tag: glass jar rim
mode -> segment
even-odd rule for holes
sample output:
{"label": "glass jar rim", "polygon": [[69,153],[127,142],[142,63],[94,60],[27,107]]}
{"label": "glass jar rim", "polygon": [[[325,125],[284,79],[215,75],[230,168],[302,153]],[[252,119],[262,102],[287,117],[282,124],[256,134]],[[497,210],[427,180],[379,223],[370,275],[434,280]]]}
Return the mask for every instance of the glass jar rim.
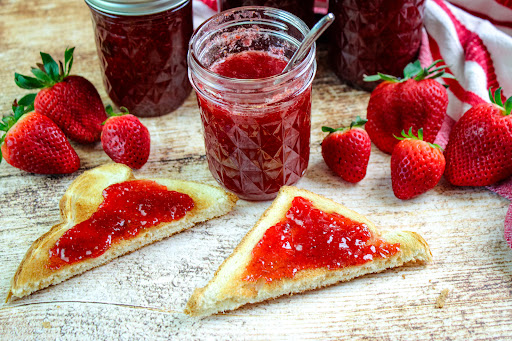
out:
{"label": "glass jar rim", "polygon": [[85,0],[86,4],[95,9],[102,12],[115,15],[134,16],[147,15],[159,13],[177,7],[193,0]]}
{"label": "glass jar rim", "polygon": [[298,17],[293,14],[283,10],[275,8],[262,6],[245,6],[228,10],[215,14],[200,25],[193,34],[189,44],[189,67],[195,68],[195,71],[205,76],[231,83],[250,86],[253,85],[264,86],[264,84],[272,84],[274,85],[286,82],[295,77],[297,73],[304,71],[310,63],[315,62],[316,48],[316,44],[313,44],[307,54],[287,72],[268,77],[255,79],[242,79],[223,76],[212,71],[201,62],[195,52],[195,48],[196,38],[207,25],[213,21],[218,20],[230,14],[238,12],[246,12],[263,10],[267,13],[271,13],[276,17],[281,19],[286,18],[302,33],[304,37],[309,33],[309,27]]}

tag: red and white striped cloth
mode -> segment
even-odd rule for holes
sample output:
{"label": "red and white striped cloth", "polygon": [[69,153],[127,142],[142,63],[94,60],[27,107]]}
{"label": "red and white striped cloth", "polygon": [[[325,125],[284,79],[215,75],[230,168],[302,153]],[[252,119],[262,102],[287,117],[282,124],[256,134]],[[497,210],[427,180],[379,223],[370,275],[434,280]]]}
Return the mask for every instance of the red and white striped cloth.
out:
{"label": "red and white striped cloth", "polygon": [[[451,127],[469,108],[484,101],[489,101],[488,94],[489,87],[496,89],[502,86],[504,98],[512,96],[512,0],[450,0],[451,4],[444,0],[427,0],[426,3],[423,40],[420,52],[420,60],[423,66],[430,65],[433,60],[443,59],[456,79],[445,79],[439,80],[448,85],[449,102],[446,120],[436,141],[444,147],[447,143]],[[213,14],[216,9],[216,0],[194,0],[195,19],[200,22]],[[512,201],[512,178],[497,185],[487,188]],[[505,217],[505,238],[512,248],[512,204]],[[318,13],[326,12],[327,0],[317,0],[315,6]]]}

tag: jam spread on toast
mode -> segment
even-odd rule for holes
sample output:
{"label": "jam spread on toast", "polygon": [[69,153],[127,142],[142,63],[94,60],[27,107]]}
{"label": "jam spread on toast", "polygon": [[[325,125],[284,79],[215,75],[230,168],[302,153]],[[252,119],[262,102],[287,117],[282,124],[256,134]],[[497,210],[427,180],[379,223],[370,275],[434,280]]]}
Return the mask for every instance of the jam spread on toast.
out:
{"label": "jam spread on toast", "polygon": [[331,270],[363,264],[370,261],[389,257],[400,251],[400,244],[391,244],[373,236],[371,231],[366,224],[355,221],[336,213],[328,213],[315,208],[312,202],[299,196],[293,199],[291,207],[281,221],[267,230],[252,252],[252,259],[245,271],[244,280],[253,281],[263,278],[268,282],[285,278],[293,278],[298,271],[306,269],[325,268]]}
{"label": "jam spread on toast", "polygon": [[104,253],[112,244],[135,237],[141,230],[155,226],[161,223],[182,219],[194,206],[194,200],[186,194],[168,190],[165,186],[149,180],[133,180],[111,185],[102,191],[104,200],[90,218],[76,225],[62,235],[50,251],[50,261],[49,268],[57,269],[67,264],[72,264],[86,259],[98,257]]}

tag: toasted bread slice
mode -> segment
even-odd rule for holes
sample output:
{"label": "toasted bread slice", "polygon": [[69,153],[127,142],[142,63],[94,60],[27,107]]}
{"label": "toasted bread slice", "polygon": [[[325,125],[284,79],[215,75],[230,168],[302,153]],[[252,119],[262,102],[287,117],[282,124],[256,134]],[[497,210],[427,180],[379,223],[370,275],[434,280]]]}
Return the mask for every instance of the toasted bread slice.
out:
{"label": "toasted bread slice", "polygon": [[[432,257],[429,247],[422,237],[416,233],[403,231],[392,231],[381,234],[371,222],[363,216],[329,199],[305,190],[292,187],[283,187],[275,200],[252,229],[248,232],[234,251],[221,265],[210,282],[205,287],[196,289],[189,300],[185,309],[185,313],[192,316],[205,316],[237,308],[248,303],[260,302],[272,298],[287,294],[297,293],[330,285],[339,282],[351,280],[356,277],[415,262],[424,263],[431,261]],[[331,270],[324,268],[304,269],[296,272],[293,278],[286,277],[268,282],[263,278],[253,281],[244,280],[245,272],[252,258],[252,252],[267,230],[282,220],[292,204],[292,200],[298,196],[310,200],[316,208],[328,213],[335,212],[354,221],[366,224],[374,237],[391,244],[400,243],[400,251],[387,258],[377,258],[364,264]]]}
{"label": "toasted bread slice", "polygon": [[108,250],[98,257],[86,259],[60,268],[56,270],[52,270],[47,267],[49,260],[49,251],[60,237],[68,230],[77,224],[89,218],[103,201],[102,191],[107,187],[113,184],[135,179],[130,168],[121,164],[108,164],[85,172],[72,183],[65,193],[60,202],[61,222],[53,227],[32,244],[18,268],[13,278],[10,290],[7,296],[7,302],[12,296],[22,297],[40,289],[59,283],[69,278],[106,263],[115,258],[131,252],[191,227],[196,224],[225,214],[232,210],[237,200],[236,196],[216,187],[192,182],[167,179],[151,179],[171,190],[187,194],[193,199],[195,206],[183,218],[142,230],[133,238],[112,244]]}

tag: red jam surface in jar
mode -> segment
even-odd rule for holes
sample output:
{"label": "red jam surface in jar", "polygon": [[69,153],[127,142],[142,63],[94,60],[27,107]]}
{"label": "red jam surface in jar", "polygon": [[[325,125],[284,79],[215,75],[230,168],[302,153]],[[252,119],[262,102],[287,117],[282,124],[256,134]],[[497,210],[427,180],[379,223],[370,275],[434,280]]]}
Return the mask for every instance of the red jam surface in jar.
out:
{"label": "red jam surface in jar", "polygon": [[187,59],[188,43],[193,31],[192,16],[192,1],[188,1],[180,6],[159,13],[140,16],[125,16],[108,14],[98,11],[91,7],[92,18],[95,30],[97,49],[103,72],[103,80],[109,96],[117,106],[124,106],[133,114],[139,116],[158,116],[166,114],[178,108],[184,101],[192,89],[188,79]]}
{"label": "red jam surface in jar", "polygon": [[373,75],[379,72],[396,76],[403,76],[403,70],[408,63],[412,62],[417,58],[421,42],[421,32],[423,25],[423,19],[425,0],[329,0],[329,12],[334,13],[336,18],[331,28],[331,40],[329,52],[331,62],[338,76],[352,86],[370,91],[379,83],[375,82],[368,83],[363,81],[363,75]]}
{"label": "red jam surface in jar", "polygon": [[252,259],[245,271],[244,280],[253,281],[263,278],[268,282],[285,278],[293,278],[297,272],[306,269],[325,268],[331,270],[352,266],[360,265],[370,261],[389,257],[400,251],[400,244],[390,244],[373,236],[368,227],[363,223],[357,222],[336,213],[326,213],[314,207],[312,202],[302,197],[294,197],[291,207],[287,212],[285,218],[267,230],[252,252]]}
{"label": "red jam surface in jar", "polygon": [[192,198],[186,194],[168,190],[165,186],[149,180],[134,180],[111,185],[103,191],[104,200],[90,218],[76,225],[62,235],[50,251],[50,263],[49,268],[54,269],[83,260],[97,257],[103,254],[112,244],[135,237],[140,231],[163,223],[181,219],[195,206]]}
{"label": "red jam surface in jar", "polygon": [[243,6],[264,6],[282,9],[291,13],[299,17],[307,24],[311,27],[314,23],[314,0],[219,0],[221,11]]}
{"label": "red jam surface in jar", "polygon": [[[281,186],[293,184],[299,180],[306,171],[309,159],[311,96],[310,87],[293,98],[292,104],[286,107],[276,106],[271,110],[263,109],[261,113],[247,113],[233,112],[232,107],[216,104],[197,94],[203,122],[206,152],[210,170],[215,179],[226,188],[246,200],[267,200],[275,197]],[[223,76],[236,78],[255,79],[272,76],[280,73],[286,65],[285,60],[265,52],[247,51],[232,55],[212,65],[211,70]]]}

